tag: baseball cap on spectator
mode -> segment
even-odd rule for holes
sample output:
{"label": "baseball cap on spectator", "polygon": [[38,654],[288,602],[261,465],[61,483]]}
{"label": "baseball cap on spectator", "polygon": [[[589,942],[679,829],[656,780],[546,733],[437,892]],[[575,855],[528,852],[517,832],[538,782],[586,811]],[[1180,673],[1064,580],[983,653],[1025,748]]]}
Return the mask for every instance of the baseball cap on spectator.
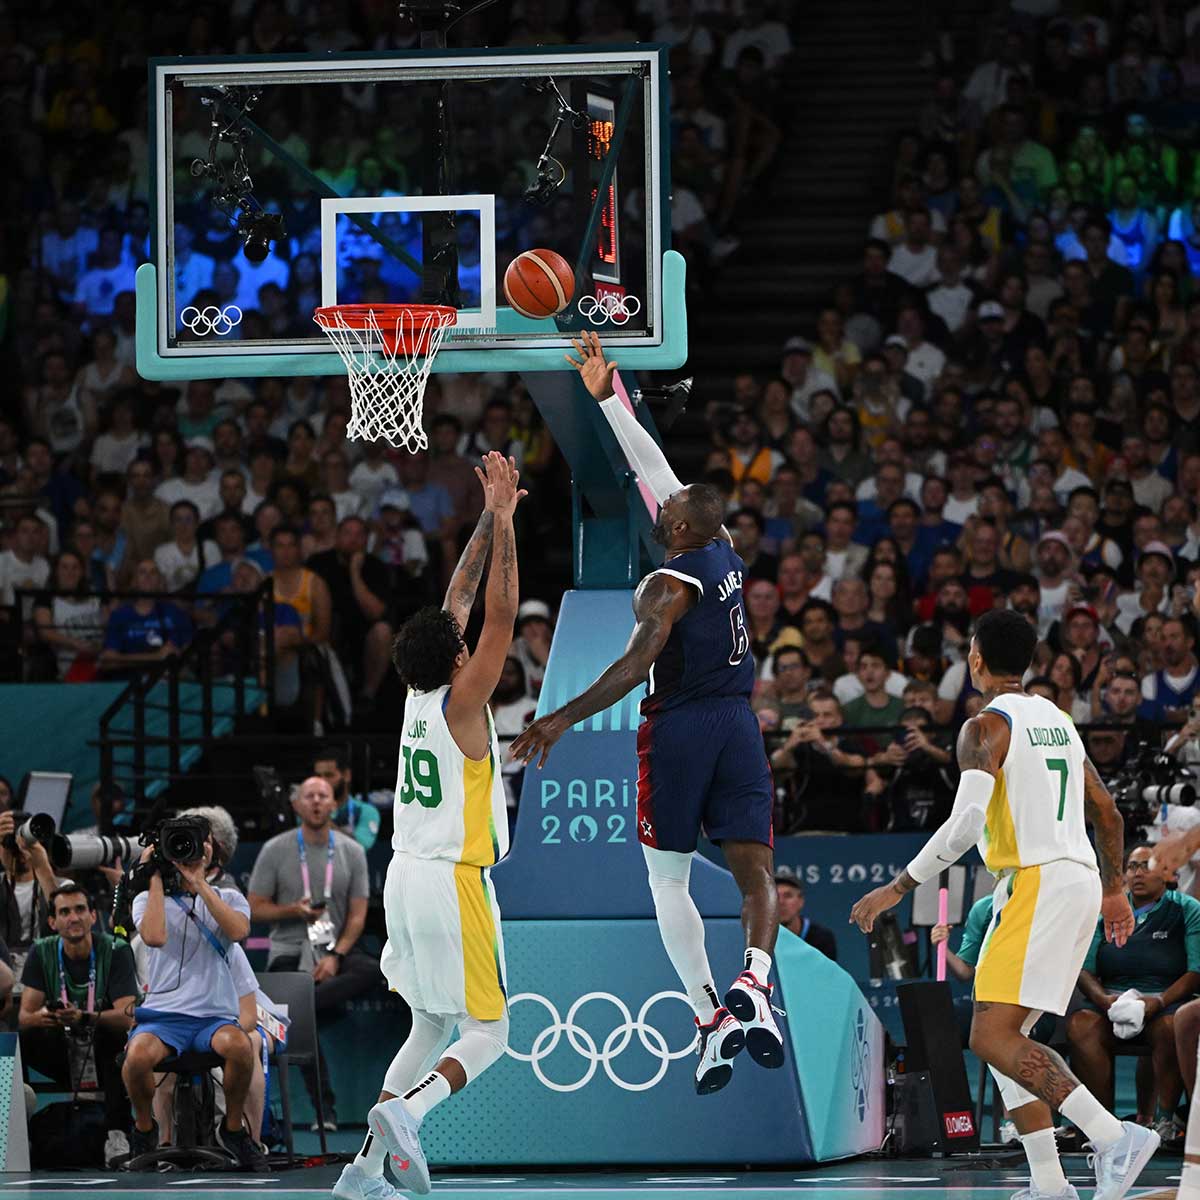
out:
{"label": "baseball cap on spectator", "polygon": [[804,887],[801,878],[794,868],[784,864],[780,864],[775,867],[774,878],[775,884],[785,884],[803,891]]}
{"label": "baseball cap on spectator", "polygon": [[907,352],[908,348],[906,340],[900,334],[893,334],[886,338],[883,344],[885,348],[898,348]]}
{"label": "baseball cap on spectator", "polygon": [[805,338],[801,336],[793,336],[786,341],[783,348],[783,354],[785,355],[796,353],[810,355],[812,354],[812,347],[810,342]]}
{"label": "baseball cap on spectator", "polygon": [[1071,548],[1070,542],[1066,535],[1060,530],[1049,530],[1040,537],[1037,544],[1040,545],[1048,541],[1053,541],[1059,543],[1070,552]]}
{"label": "baseball cap on spectator", "polygon": [[208,436],[198,435],[189,439],[186,443],[186,450],[200,449],[208,453],[211,457],[215,457],[214,443]]}
{"label": "baseball cap on spectator", "polygon": [[379,511],[389,507],[401,512],[406,512],[410,510],[410,499],[406,490],[402,488],[388,488],[381,496],[379,502]]}
{"label": "baseball cap on spectator", "polygon": [[1064,613],[1062,618],[1064,624],[1068,623],[1074,616],[1082,614],[1086,616],[1099,628],[1100,620],[1096,610],[1091,604],[1076,604],[1067,609]]}
{"label": "baseball cap on spectator", "polygon": [[246,557],[242,557],[233,561],[230,565],[231,572],[243,566],[250,568],[261,578],[266,578],[266,573],[261,563],[253,559]]}
{"label": "baseball cap on spectator", "polygon": [[1004,307],[997,301],[986,301],[979,306],[978,315],[978,320],[1000,319],[1004,319]]}
{"label": "baseball cap on spectator", "polygon": [[551,610],[545,602],[537,599],[530,599],[521,603],[518,609],[516,620],[516,626],[518,630],[525,621],[538,619],[551,623]]}
{"label": "baseball cap on spectator", "polygon": [[1165,559],[1172,568],[1176,565],[1173,553],[1164,542],[1155,540],[1147,543],[1136,558],[1139,566],[1145,558],[1156,555]]}

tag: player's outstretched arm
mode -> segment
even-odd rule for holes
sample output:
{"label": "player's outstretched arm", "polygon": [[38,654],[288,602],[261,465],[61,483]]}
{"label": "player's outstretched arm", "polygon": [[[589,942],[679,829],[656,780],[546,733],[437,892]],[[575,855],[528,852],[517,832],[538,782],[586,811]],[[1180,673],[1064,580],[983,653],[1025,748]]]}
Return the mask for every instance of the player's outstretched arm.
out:
{"label": "player's outstretched arm", "polygon": [[1121,947],[1134,929],[1135,921],[1124,887],[1124,821],[1111,796],[1089,759],[1084,757],[1084,798],[1086,819],[1092,826],[1103,888],[1101,911],[1106,938]]}
{"label": "player's outstretched arm", "polygon": [[573,725],[609,707],[646,679],[649,669],[667,642],[672,626],[688,611],[691,601],[687,584],[671,576],[654,574],[644,579],[635,594],[634,607],[637,622],[624,654],[606,669],[588,689],[566,705],[534,722],[513,741],[510,752],[512,758],[528,762],[539,755],[537,767],[543,766],[554,743]]}
{"label": "player's outstretched arm", "polygon": [[486,456],[485,507],[493,516],[493,550],[485,597],[485,619],[475,652],[455,677],[446,709],[447,720],[453,730],[457,719],[475,717],[488,701],[498,682],[511,644],[519,599],[519,583],[513,517],[517,504],[527,493],[518,487],[518,473],[514,462],[493,451]]}
{"label": "player's outstretched arm", "polygon": [[[494,513],[485,507],[469,540],[460,557],[447,589],[442,608],[456,617],[460,630],[465,631],[483,573],[493,537]],[[477,466],[475,472],[486,494],[488,485],[487,475]]]}
{"label": "player's outstretched arm", "polygon": [[952,812],[909,865],[889,883],[868,893],[853,906],[850,917],[864,932],[871,932],[876,917],[897,904],[903,896],[952,865],[980,839],[986,822],[986,814],[998,773],[1008,752],[1009,728],[1001,716],[984,712],[964,723],[959,735],[957,753],[961,774]]}

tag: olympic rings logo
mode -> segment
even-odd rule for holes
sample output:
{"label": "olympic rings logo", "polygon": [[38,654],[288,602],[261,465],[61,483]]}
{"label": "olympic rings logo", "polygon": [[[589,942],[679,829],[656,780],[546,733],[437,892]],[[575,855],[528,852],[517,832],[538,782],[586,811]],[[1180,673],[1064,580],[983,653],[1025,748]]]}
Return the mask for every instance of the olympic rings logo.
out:
{"label": "olympic rings logo", "polygon": [[609,323],[615,326],[624,326],[633,317],[639,314],[642,308],[640,301],[636,296],[607,293],[599,297],[587,295],[582,296],[577,303],[577,310],[583,318],[598,325]]}
{"label": "olympic rings logo", "polygon": [[[510,998],[510,1008],[523,1001],[537,1002],[547,1010],[550,1022],[535,1038],[528,1054],[508,1046],[507,1053],[513,1058],[530,1064],[536,1078],[548,1089],[561,1093],[574,1092],[586,1087],[601,1066],[612,1083],[626,1092],[642,1092],[654,1087],[663,1079],[671,1061],[684,1058],[693,1052],[698,1035],[694,1036],[683,1049],[671,1051],[662,1033],[647,1021],[648,1012],[663,999],[677,999],[691,1008],[687,995],[674,991],[664,991],[651,996],[643,1003],[635,1020],[629,1008],[620,998],[606,992],[590,992],[576,999],[563,1019],[550,999],[535,993],[523,993]],[[556,1050],[565,1033],[568,1045],[587,1063],[583,1075],[574,1082],[564,1084],[548,1078],[541,1063]],[[630,1082],[619,1075],[612,1064],[629,1046],[635,1032],[643,1049],[659,1062],[649,1080]],[[615,1007],[621,1019],[599,1046],[591,1033],[575,1022],[580,1010],[592,1001],[604,1001]]]}
{"label": "olympic rings logo", "polygon": [[222,309],[213,305],[207,306],[202,310],[193,305],[184,308],[180,314],[180,322],[194,334],[201,337],[214,333],[220,336],[227,334],[241,322],[244,313],[237,305],[231,304]]}

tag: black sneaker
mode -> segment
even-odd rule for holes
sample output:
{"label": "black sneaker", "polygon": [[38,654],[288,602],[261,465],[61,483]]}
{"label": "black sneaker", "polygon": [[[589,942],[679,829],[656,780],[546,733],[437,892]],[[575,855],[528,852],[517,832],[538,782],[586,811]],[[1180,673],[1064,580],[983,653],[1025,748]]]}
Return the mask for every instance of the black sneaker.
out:
{"label": "black sneaker", "polygon": [[155,1121],[152,1130],[144,1132],[140,1130],[134,1125],[129,1136],[129,1159],[133,1160],[142,1155],[157,1150],[159,1146],[159,1129]]}
{"label": "black sneaker", "polygon": [[266,1172],[270,1170],[268,1158],[265,1152],[245,1129],[229,1130],[222,1121],[217,1130],[218,1141],[235,1159],[239,1168],[253,1172]]}

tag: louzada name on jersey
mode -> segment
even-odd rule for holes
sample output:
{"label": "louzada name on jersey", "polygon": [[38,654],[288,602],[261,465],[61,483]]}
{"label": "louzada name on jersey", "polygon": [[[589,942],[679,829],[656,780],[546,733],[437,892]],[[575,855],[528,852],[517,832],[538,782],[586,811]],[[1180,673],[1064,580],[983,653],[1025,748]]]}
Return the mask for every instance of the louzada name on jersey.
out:
{"label": "louzada name on jersey", "polygon": [[467,758],[454,740],[445,719],[445,708],[450,692],[450,684],[426,693],[409,690],[405,705],[394,811],[393,849],[419,858],[444,860],[479,867],[488,867],[503,858],[509,849],[506,797],[502,781],[500,753],[490,709],[486,709],[490,744],[488,756],[479,760]]}
{"label": "louzada name on jersey", "polygon": [[1070,859],[1097,870],[1096,856],[1086,831],[1084,796],[1084,747],[1071,719],[1043,697],[1021,694],[1003,694],[993,699],[983,711],[997,713],[1010,727],[1009,748],[995,783],[979,851],[988,869],[995,873]]}

